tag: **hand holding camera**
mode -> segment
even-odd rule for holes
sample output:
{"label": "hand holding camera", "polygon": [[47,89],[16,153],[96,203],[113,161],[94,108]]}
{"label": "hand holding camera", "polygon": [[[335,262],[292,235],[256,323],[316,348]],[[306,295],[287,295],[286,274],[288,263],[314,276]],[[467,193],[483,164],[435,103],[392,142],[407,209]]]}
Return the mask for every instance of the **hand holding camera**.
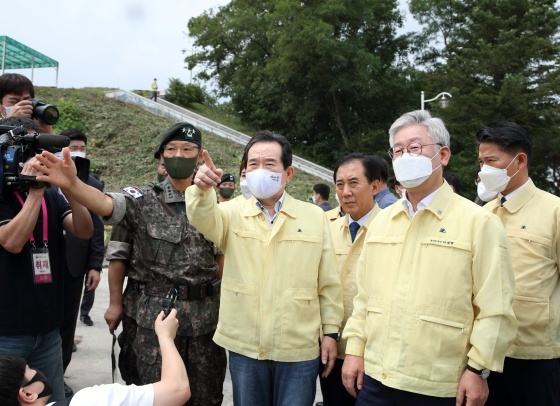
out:
{"label": "hand holding camera", "polygon": [[6,117],[17,117],[32,118],[33,114],[33,109],[32,100],[22,100],[12,106],[5,107]]}
{"label": "hand holding camera", "polygon": [[43,101],[34,97],[32,100],[27,99],[19,101],[16,105],[4,107],[6,117],[17,117],[32,118],[37,120],[46,125],[51,126],[58,122],[60,113],[57,107],[53,105],[47,104]]}

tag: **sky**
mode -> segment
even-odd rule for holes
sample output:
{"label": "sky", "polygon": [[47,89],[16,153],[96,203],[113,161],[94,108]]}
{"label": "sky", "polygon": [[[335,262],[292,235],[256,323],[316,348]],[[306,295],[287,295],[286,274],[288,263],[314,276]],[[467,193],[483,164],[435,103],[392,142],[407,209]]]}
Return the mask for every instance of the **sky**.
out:
{"label": "sky", "polygon": [[[160,90],[167,88],[170,78],[177,78],[188,84],[191,79],[191,72],[185,68],[184,58],[192,51],[192,41],[187,34],[187,24],[190,18],[201,15],[204,11],[227,4],[229,0],[107,0],[86,1],[82,0],[14,1],[4,0],[1,9],[3,18],[0,27],[0,35],[5,35],[59,62],[58,87],[67,88],[98,87],[118,88],[128,90],[149,89],[153,79],[157,77]],[[36,86],[56,86],[55,68],[34,69],[33,81]],[[31,70],[15,70],[10,72],[21,73],[31,78]],[[196,75],[196,67],[192,75]]]}

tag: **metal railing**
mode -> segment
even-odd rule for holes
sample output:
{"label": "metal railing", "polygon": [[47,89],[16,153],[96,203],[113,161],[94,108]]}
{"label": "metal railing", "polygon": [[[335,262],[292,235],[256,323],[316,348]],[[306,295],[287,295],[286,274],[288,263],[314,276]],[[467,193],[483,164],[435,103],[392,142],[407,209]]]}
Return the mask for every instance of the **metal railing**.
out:
{"label": "metal railing", "polygon": [[[229,140],[245,146],[251,137],[200,115],[171,103],[160,98],[157,103],[149,99],[125,90],[106,91],[106,97],[115,98],[136,105],[157,115],[169,118],[175,121],[187,121],[201,130]],[[329,182],[333,182],[333,171],[294,155],[292,165],[297,169],[322,179]]]}

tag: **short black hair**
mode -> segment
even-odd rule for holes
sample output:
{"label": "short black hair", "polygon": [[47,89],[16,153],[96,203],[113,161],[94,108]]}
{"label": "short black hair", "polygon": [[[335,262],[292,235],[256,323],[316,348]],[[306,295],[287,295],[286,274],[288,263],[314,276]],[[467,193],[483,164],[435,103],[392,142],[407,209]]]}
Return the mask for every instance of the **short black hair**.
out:
{"label": "short black hair", "polygon": [[477,129],[476,136],[478,144],[489,142],[497,144],[501,150],[513,156],[520,152],[524,152],[527,156],[530,163],[532,156],[532,142],[531,138],[524,128],[512,121],[496,121]]}
{"label": "short black hair", "polygon": [[16,127],[20,126],[27,130],[33,130],[36,132],[40,132],[41,130],[37,123],[33,119],[15,116],[11,116],[11,117],[0,119],[0,125],[10,126],[14,126]]}
{"label": "short black hair", "polygon": [[324,200],[328,200],[329,198],[330,192],[330,188],[328,185],[320,183],[321,184],[315,184],[313,187],[313,191],[321,196]]}
{"label": "short black hair", "polygon": [[74,140],[84,141],[87,146],[87,137],[81,130],[77,129],[70,128],[63,131],[59,134],[62,135],[67,136],[71,141]]}
{"label": "short black hair", "polygon": [[351,153],[340,158],[336,163],[333,174],[334,182],[336,185],[338,168],[343,165],[356,160],[361,162],[364,169],[364,174],[370,184],[375,180],[381,180],[386,182],[388,175],[388,166],[386,161],[382,158],[378,156],[366,155],[362,153]]}
{"label": "short black hair", "polygon": [[9,94],[13,94],[20,95],[27,91],[33,99],[35,96],[34,91],[34,87],[30,79],[23,75],[15,73],[6,73],[1,75],[0,76],[0,99],[4,98],[5,95]]}
{"label": "short black hair", "polygon": [[292,165],[292,149],[290,144],[288,140],[283,136],[266,130],[262,130],[255,133],[247,144],[244,151],[242,162],[248,163],[248,153],[251,147],[255,144],[261,142],[274,142],[280,145],[282,150],[281,155],[281,160],[283,165],[285,169]]}
{"label": "short black hair", "polygon": [[460,177],[457,173],[453,172],[447,172],[449,173],[444,172],[443,176],[446,181],[451,185],[453,186],[455,193],[460,194],[462,182]]}
{"label": "short black hair", "polygon": [[13,355],[0,355],[0,404],[4,406],[20,406],[18,395],[19,390],[28,381],[25,377],[26,361],[21,357]]}
{"label": "short black hair", "polygon": [[374,155],[370,158],[375,161],[377,166],[378,166],[380,173],[380,179],[383,183],[387,183],[389,176],[389,167],[387,161],[383,158],[379,156],[375,155]]}

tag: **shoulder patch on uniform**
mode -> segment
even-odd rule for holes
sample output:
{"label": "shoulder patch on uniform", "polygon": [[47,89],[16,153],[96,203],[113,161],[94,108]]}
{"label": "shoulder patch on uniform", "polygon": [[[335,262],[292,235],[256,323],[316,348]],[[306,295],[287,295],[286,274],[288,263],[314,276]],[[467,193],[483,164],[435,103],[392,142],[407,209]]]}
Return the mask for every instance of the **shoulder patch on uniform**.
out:
{"label": "shoulder patch on uniform", "polygon": [[130,186],[122,189],[124,193],[126,193],[137,199],[143,196],[142,192],[137,188],[132,186]]}

